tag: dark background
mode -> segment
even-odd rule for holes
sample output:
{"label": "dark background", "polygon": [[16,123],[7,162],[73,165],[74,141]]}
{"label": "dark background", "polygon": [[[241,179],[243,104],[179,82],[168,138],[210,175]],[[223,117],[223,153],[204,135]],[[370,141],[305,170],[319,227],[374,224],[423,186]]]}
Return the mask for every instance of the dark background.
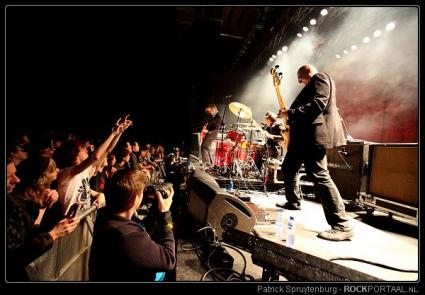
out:
{"label": "dark background", "polygon": [[109,131],[118,117],[130,114],[134,122],[133,128],[129,129],[127,136],[144,141],[181,144],[189,130],[190,116],[191,82],[189,77],[191,73],[190,60],[186,58],[189,53],[186,48],[179,46],[175,30],[175,9],[171,7],[7,7],[7,66],[6,119],[8,136],[25,129],[32,133],[46,132],[51,129],[65,132],[74,132],[83,137],[101,137]]}

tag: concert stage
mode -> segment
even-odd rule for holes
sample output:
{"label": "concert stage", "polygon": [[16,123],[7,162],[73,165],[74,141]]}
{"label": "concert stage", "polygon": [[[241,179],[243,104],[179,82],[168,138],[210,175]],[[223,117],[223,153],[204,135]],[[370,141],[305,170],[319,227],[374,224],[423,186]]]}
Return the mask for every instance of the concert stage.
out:
{"label": "concert stage", "polygon": [[[405,272],[400,270],[418,271],[418,241],[419,233],[418,226],[412,220],[377,212],[372,215],[367,214],[362,208],[347,208],[347,212],[351,217],[354,230],[354,236],[350,241],[334,242],[321,239],[316,236],[319,232],[329,229],[320,203],[311,198],[304,198],[301,211],[284,210],[284,227],[286,232],[289,215],[296,219],[295,243],[293,249],[298,250],[300,254],[311,256],[326,260],[326,265],[337,264],[373,277],[378,281],[418,281],[418,272]],[[252,189],[249,184],[242,184],[232,180],[239,187],[238,191],[241,200],[250,200],[246,203],[251,208],[257,217],[254,229],[259,238],[282,245],[283,252],[291,253],[291,249],[285,250],[286,241],[278,238],[276,234],[276,219],[278,208],[274,204],[285,201],[284,192],[270,189],[266,193],[256,181],[251,183],[256,190]],[[201,262],[194,251],[182,251],[181,245],[184,249],[193,247],[186,241],[180,238],[178,248],[177,281],[199,281],[207,270],[201,266]],[[247,261],[246,273],[252,276],[258,281],[262,281],[263,268],[253,263],[251,258],[252,254],[246,251],[242,251]],[[244,261],[234,249],[226,248],[234,259],[233,269],[240,273],[244,266]],[[216,181],[223,186],[228,182],[224,179],[220,178]],[[294,281],[283,276],[278,276],[279,281]],[[343,258],[346,260],[332,260],[337,258]],[[205,280],[211,280],[210,275]],[[306,267],[305,272],[311,271]],[[244,189],[247,185],[250,189]]]}

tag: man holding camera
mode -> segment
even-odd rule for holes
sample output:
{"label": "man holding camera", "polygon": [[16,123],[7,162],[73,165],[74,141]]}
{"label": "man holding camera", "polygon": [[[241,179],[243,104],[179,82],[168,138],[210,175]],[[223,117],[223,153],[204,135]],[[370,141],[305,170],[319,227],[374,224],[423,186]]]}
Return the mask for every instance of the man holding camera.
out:
{"label": "man holding camera", "polygon": [[157,239],[153,241],[143,226],[131,220],[133,215],[142,202],[145,185],[147,181],[147,175],[138,169],[124,169],[116,172],[105,187],[106,207],[100,209],[95,225],[89,263],[89,275],[91,281],[154,281],[158,276],[158,271],[169,271],[174,269],[176,261],[175,248],[175,242],[173,234],[173,224],[171,218],[170,208],[174,192],[171,187],[166,188],[167,192],[155,191],[159,213],[157,215],[159,227],[156,233]]}

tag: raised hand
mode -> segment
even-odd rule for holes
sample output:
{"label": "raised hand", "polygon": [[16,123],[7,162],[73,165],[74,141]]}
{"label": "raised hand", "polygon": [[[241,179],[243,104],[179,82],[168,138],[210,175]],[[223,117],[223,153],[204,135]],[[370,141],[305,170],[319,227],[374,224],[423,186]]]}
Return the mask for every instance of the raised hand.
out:
{"label": "raised hand", "polygon": [[124,120],[123,125],[124,123],[123,127],[124,125],[124,130],[131,126],[132,124],[132,120],[131,120],[127,118],[131,115],[129,114],[127,114]]}
{"label": "raised hand", "polygon": [[115,124],[114,128],[113,129],[113,133],[117,134],[117,135],[123,132],[129,127],[132,125],[132,120],[131,120],[127,118],[131,115],[127,114],[123,122],[121,122],[122,118],[119,118]]}

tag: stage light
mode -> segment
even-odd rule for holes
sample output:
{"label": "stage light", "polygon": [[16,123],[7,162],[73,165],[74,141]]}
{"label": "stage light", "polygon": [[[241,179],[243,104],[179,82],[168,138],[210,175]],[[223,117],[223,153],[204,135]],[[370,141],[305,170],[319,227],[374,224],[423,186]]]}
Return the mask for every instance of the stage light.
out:
{"label": "stage light", "polygon": [[320,12],[322,16],[324,16],[328,14],[328,10],[326,9],[322,9],[324,10],[320,10],[322,11]]}
{"label": "stage light", "polygon": [[343,50],[344,55],[345,54],[348,54],[348,50]]}
{"label": "stage light", "polygon": [[353,51],[357,49],[357,45],[352,45],[351,48]]}
{"label": "stage light", "polygon": [[274,59],[272,57],[268,59],[270,60],[268,61],[273,62]]}
{"label": "stage light", "polygon": [[297,33],[297,36],[301,38],[302,37],[304,36],[300,33]]}
{"label": "stage light", "polygon": [[395,23],[393,22],[391,22],[386,25],[386,30],[389,31],[393,30],[395,27]]}
{"label": "stage light", "polygon": [[307,32],[308,31],[308,27],[305,26],[302,28],[304,32]]}
{"label": "stage light", "polygon": [[310,21],[310,25],[315,25],[316,24],[316,20],[315,19],[311,19]]}
{"label": "stage light", "polygon": [[283,52],[285,52],[289,49],[288,48],[287,46],[283,46],[282,49]]}
{"label": "stage light", "polygon": [[383,33],[379,30],[376,30],[374,33],[374,37],[376,38],[381,36],[382,34]]}
{"label": "stage light", "polygon": [[336,54],[336,58],[339,59],[342,57],[338,54]]}
{"label": "stage light", "polygon": [[276,55],[272,55],[272,58],[275,59],[278,57]]}
{"label": "stage light", "polygon": [[277,54],[280,55],[282,55],[284,53],[280,50],[278,50]]}
{"label": "stage light", "polygon": [[369,43],[370,42],[370,38],[368,37],[364,37],[363,39],[363,43]]}

